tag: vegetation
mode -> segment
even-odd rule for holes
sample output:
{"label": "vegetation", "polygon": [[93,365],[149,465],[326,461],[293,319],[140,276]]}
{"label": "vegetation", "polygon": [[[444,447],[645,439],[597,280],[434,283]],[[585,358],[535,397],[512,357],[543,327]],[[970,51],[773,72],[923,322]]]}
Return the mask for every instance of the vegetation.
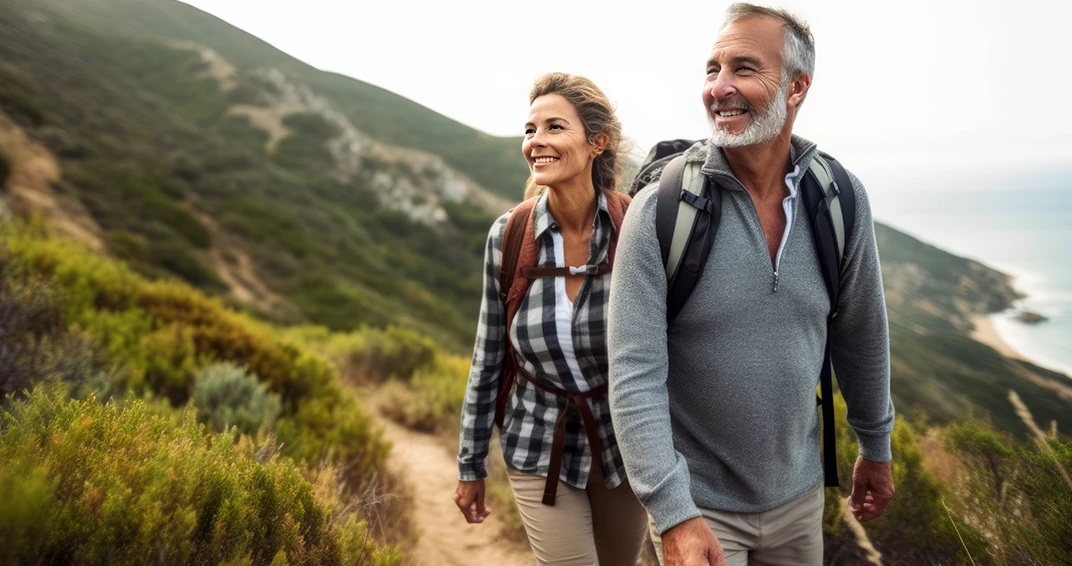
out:
{"label": "vegetation", "polygon": [[[9,430],[37,425],[64,411],[72,415],[69,421],[60,420],[45,438],[53,438],[85,415],[120,428],[141,427],[148,411],[166,420],[184,410],[179,427],[148,423],[156,449],[131,438],[129,465],[143,470],[130,484],[101,483],[95,497],[114,497],[119,510],[133,498],[154,499],[144,490],[166,481],[196,481],[196,474],[168,480],[170,466],[152,454],[169,449],[168,435],[189,443],[209,432],[196,427],[197,418],[226,433],[222,437],[208,436],[209,446],[243,446],[256,440],[271,454],[281,444],[280,465],[310,482],[325,473],[337,477],[338,487],[324,488],[345,500],[348,515],[336,518],[347,526],[330,545],[353,544],[358,519],[349,519],[355,507],[378,522],[377,540],[408,541],[410,529],[403,499],[360,501],[363,495],[398,490],[397,481],[382,469],[389,447],[361,409],[353,390],[344,387],[330,361],[281,336],[271,327],[234,312],[186,285],[170,281],[149,282],[118,263],[100,258],[74,244],[53,239],[26,225],[7,225],[0,234],[0,364],[10,419]],[[51,490],[69,480],[49,475],[74,473],[73,455],[54,464],[26,462],[12,477],[33,477]],[[321,544],[302,534],[302,541],[273,543],[270,560],[280,548],[291,562],[326,560],[333,547],[319,550],[301,545]],[[82,543],[78,532],[46,542],[61,562],[70,545],[125,545],[125,530]],[[25,420],[18,400],[36,387],[55,387],[28,403],[51,415]],[[43,507],[23,508],[8,496],[0,500],[0,516],[9,513],[45,513]],[[105,558],[110,561],[144,562],[146,547],[132,541],[131,554]],[[241,456],[227,447],[204,454],[205,466]],[[195,514],[178,505],[158,512],[150,522],[169,520],[169,513]],[[70,406],[54,399],[56,390],[87,402]],[[97,413],[98,400],[116,404],[112,413]],[[140,402],[145,404],[125,417],[118,407]],[[175,547],[180,564],[189,553],[202,550]],[[11,447],[25,460],[28,444]],[[321,513],[316,529],[324,529],[329,513]],[[17,552],[39,552],[40,541]],[[87,524],[80,515],[72,517],[72,524]],[[273,536],[292,536],[266,526]],[[301,516],[291,518],[300,535]],[[138,514],[123,529],[139,525]],[[275,436],[264,437],[274,420]],[[101,466],[121,464],[105,457]],[[117,470],[101,467],[98,474],[106,475]],[[101,453],[115,449],[101,445]]]}
{"label": "vegetation", "polygon": [[197,408],[199,422],[210,424],[215,431],[228,431],[233,425],[241,433],[255,435],[261,427],[271,428],[280,411],[279,396],[269,393],[266,384],[259,382],[255,375],[249,375],[244,369],[228,363],[220,363],[202,369],[197,376],[193,395],[194,403]]}
{"label": "vegetation", "polygon": [[[336,128],[314,114],[294,114],[284,119],[289,135],[271,152],[266,146],[267,134],[228,112],[234,103],[254,103],[273,86],[251,74],[239,73],[236,90],[227,92],[209,75],[198,53],[144,34],[168,19],[149,22],[140,18],[160,10],[194,14],[218,29],[222,24],[180,3],[111,1],[73,5],[63,2],[27,3],[20,0],[0,6],[0,108],[60,158],[63,178],[55,188],[74,208],[83,207],[101,228],[108,250],[148,278],[177,277],[212,295],[225,295],[229,289],[212,258],[214,249],[237,252],[250,258],[250,277],[283,301],[250,305],[275,322],[323,324],[334,330],[397,325],[416,329],[457,351],[469,344],[479,299],[479,254],[473,253],[474,242],[484,237],[492,219],[465,204],[453,205],[448,226],[433,229],[381,205],[372,180],[388,166],[367,157],[357,176],[346,182],[328,174],[335,167],[325,144]],[[331,91],[352,108],[353,98]]]}
{"label": "vegetation", "polygon": [[[313,69],[189,6],[168,0],[13,0],[0,4],[0,113],[58,156],[63,174],[52,187],[64,210],[85,210],[99,227],[109,260],[50,237],[36,224],[0,228],[0,395],[0,562],[69,563],[203,563],[398,563],[396,544],[413,539],[405,502],[396,479],[382,468],[389,449],[351,385],[376,387],[385,414],[404,425],[456,441],[481,283],[480,262],[491,217],[465,203],[444,203],[448,223],[434,229],[380,204],[377,179],[386,176],[419,184],[421,172],[363,157],[353,179],[339,180],[327,144],[338,128],[317,114],[291,114],[282,122],[288,135],[270,149],[267,133],[230,110],[236,104],[259,106],[279,91],[257,69],[278,69],[329,101],[364,133],[379,141],[429,151],[479,183],[516,201],[526,178],[515,140],[488,137],[377,87]],[[887,564],[1053,564],[1071,563],[1072,448],[1058,430],[1072,430],[1068,399],[1056,394],[1068,378],[1003,356],[971,339],[972,315],[1003,310],[1017,297],[1006,276],[876,224],[891,328],[892,390],[899,415],[892,444],[898,494],[885,517],[861,527]],[[829,490],[824,524],[829,562],[861,563],[864,551],[839,508],[848,486],[856,443],[842,420],[838,422],[841,491]],[[524,537],[499,455],[493,450],[489,496],[515,539]],[[189,42],[210,47],[238,67],[231,90],[224,89]],[[257,293],[238,313],[229,294],[238,278]],[[0,149],[0,187],[14,166]],[[1026,408],[1050,429],[1041,433]]]}
{"label": "vegetation", "polygon": [[342,506],[330,484],[317,486],[304,479],[290,462],[255,449],[248,437],[237,437],[234,433],[206,436],[189,410],[174,418],[155,415],[143,401],[99,403],[92,394],[84,401],[66,399],[62,389],[37,388],[3,414],[0,457],[6,464],[0,469],[0,556],[5,563],[64,564],[143,564],[151,560],[175,564],[401,564],[399,552],[367,540],[366,523],[338,512]]}

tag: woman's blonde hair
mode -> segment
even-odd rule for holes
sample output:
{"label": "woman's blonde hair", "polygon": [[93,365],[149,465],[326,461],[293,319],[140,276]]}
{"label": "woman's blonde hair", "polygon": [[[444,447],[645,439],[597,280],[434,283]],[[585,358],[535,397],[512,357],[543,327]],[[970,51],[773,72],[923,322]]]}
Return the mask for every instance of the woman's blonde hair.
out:
{"label": "woman's blonde hair", "polygon": [[[573,105],[579,116],[589,143],[594,143],[597,134],[606,134],[608,140],[603,152],[596,156],[592,170],[592,180],[596,191],[607,190],[616,190],[622,171],[622,157],[625,152],[623,148],[621,125],[608,98],[592,81],[582,76],[558,72],[553,72],[542,76],[536,80],[530,93],[530,104],[541,96],[552,94],[561,95]],[[526,191],[527,196],[531,191],[533,196],[540,193],[540,187],[533,185],[531,176]]]}

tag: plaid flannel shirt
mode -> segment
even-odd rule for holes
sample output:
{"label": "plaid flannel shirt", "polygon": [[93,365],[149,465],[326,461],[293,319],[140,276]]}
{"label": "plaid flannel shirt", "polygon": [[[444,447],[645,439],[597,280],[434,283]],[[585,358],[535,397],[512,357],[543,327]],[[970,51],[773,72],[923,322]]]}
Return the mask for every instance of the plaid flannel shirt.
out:
{"label": "plaid flannel shirt", "polygon": [[[566,391],[585,392],[604,384],[609,373],[606,337],[610,275],[588,276],[571,306],[561,277],[534,279],[508,332],[521,364],[537,381]],[[495,406],[505,351],[505,309],[500,299],[499,277],[508,212],[496,220],[488,236],[484,268],[484,290],[478,329],[462,414],[459,453],[459,479],[469,481],[486,478],[485,462],[494,424]],[[566,400],[539,389],[519,376],[507,406],[500,440],[506,463],[518,470],[547,477],[554,427]],[[572,410],[567,416],[565,445],[561,463],[560,480],[580,490],[586,487],[591,464],[591,454],[578,410]],[[607,396],[595,396],[588,401],[597,424],[606,486],[610,489],[621,484],[626,473],[612,428]],[[539,240],[538,267],[564,267],[562,238],[557,223],[548,210],[546,192],[535,205],[535,237]],[[604,194],[598,194],[587,265],[593,269],[606,260],[613,228]]]}

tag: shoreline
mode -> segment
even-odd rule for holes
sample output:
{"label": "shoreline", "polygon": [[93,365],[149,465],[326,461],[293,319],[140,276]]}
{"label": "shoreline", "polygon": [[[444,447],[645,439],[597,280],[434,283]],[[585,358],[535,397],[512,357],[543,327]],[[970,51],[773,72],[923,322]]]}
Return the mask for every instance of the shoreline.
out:
{"label": "shoreline", "polygon": [[[995,322],[996,318],[1008,316],[1002,312],[992,314],[978,314],[971,317],[974,327],[969,337],[976,341],[991,347],[1001,355],[1011,359],[1025,361],[1046,370],[1062,374],[1072,380],[1072,369],[1064,364],[1013,346],[1011,341],[1002,335],[999,325]],[[1009,319],[1001,321],[1004,325],[1011,324],[1024,324],[1013,320]]]}
{"label": "shoreline", "polygon": [[1006,357],[1035,363],[1011,346],[999,333],[992,317],[996,315],[984,314],[972,315],[971,321],[975,327],[969,335],[974,340],[991,347],[1000,354]]}

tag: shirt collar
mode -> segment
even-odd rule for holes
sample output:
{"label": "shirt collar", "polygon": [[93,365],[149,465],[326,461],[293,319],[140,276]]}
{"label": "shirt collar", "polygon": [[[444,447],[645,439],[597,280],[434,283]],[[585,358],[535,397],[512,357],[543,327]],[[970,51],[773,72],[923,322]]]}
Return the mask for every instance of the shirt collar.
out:
{"label": "shirt collar", "polygon": [[[534,238],[539,239],[543,233],[552,227],[557,227],[558,223],[553,217],[550,212],[547,204],[548,196],[548,192],[546,189],[539,198],[536,204],[534,212],[535,217],[534,226],[535,229]],[[598,191],[596,195],[597,208],[597,212],[593,221],[593,234],[599,226],[601,222],[610,222],[610,218],[606,198],[602,191]]]}

